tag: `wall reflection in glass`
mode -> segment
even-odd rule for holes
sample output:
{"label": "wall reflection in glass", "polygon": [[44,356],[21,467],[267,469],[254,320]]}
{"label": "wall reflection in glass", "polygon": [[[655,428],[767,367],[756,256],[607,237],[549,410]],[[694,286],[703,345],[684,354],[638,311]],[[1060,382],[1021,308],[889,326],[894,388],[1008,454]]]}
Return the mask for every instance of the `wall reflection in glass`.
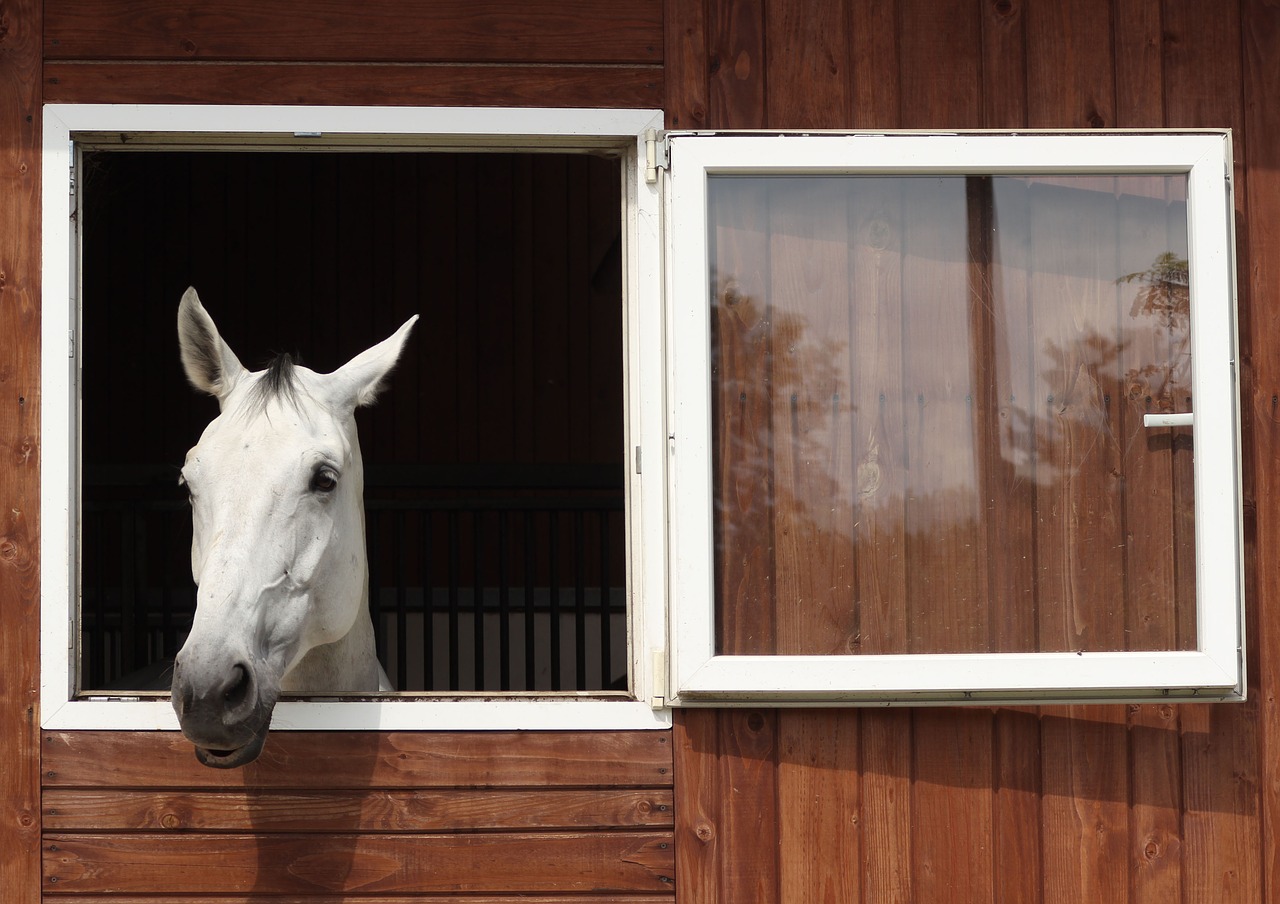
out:
{"label": "wall reflection in glass", "polygon": [[1191,430],[1185,428],[1146,429],[1143,413],[1191,410],[1186,181],[1182,175],[1052,176],[718,176],[710,180],[710,226],[717,621],[720,653],[813,654],[1191,649],[1195,646]]}

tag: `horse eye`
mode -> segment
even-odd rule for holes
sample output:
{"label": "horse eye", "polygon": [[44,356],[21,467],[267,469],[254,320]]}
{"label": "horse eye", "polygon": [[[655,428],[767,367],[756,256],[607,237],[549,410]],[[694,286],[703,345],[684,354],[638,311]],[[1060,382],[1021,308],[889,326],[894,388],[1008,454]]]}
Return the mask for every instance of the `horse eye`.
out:
{"label": "horse eye", "polygon": [[338,478],[335,472],[327,468],[322,468],[316,472],[312,479],[311,486],[313,491],[321,493],[328,493],[336,489]]}

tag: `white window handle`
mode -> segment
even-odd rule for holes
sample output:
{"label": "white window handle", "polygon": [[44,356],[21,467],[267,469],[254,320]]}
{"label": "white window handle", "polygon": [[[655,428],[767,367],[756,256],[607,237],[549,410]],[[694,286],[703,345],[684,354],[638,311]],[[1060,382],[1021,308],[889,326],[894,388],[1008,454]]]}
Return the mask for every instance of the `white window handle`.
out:
{"label": "white window handle", "polygon": [[1144,415],[1144,426],[1148,428],[1159,427],[1181,427],[1193,425],[1193,412],[1184,412],[1182,413],[1149,413]]}

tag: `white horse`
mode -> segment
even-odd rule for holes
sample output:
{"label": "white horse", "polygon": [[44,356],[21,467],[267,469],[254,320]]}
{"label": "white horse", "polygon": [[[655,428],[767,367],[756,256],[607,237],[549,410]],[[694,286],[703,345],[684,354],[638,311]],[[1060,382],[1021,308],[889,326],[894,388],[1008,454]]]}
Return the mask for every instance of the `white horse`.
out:
{"label": "white horse", "polygon": [[178,308],[178,330],[183,366],[192,385],[218,398],[220,412],[187,455],[180,479],[190,494],[193,518],[192,569],[198,590],[193,627],[173,666],[172,699],[184,735],[195,744],[200,763],[226,769],[253,761],[262,750],[276,700],[282,692],[341,694],[391,689],[377,657],[369,611],[363,499],[363,468],[354,419],[355,408],[369,404],[393,367],[417,317],[412,317],[393,335],[329,374],[318,374],[283,355],[263,371],[248,372],[222,338],[194,289],[188,289]]}

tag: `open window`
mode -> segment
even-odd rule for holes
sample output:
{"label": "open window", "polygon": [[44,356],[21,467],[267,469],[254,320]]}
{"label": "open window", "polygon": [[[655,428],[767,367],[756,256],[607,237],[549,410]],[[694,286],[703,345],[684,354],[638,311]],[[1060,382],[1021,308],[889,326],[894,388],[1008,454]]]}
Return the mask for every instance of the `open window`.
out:
{"label": "open window", "polygon": [[682,703],[741,701],[1019,701],[1180,698],[1238,699],[1244,693],[1237,393],[1229,133],[966,135],[672,135],[668,147],[672,401],[673,695]]}
{"label": "open window", "polygon": [[631,464],[651,432],[660,457],[660,400],[646,402],[638,388],[661,377],[656,189],[643,178],[644,133],[662,122],[655,111],[53,106],[45,111],[43,723],[48,727],[173,728],[164,669],[181,644],[195,604],[189,563],[190,517],[175,479],[184,454],[216,412],[216,403],[189,390],[177,362],[174,316],[181,291],[193,283],[246,365],[287,350],[322,372],[334,368],[415,312],[423,317],[413,344],[378,405],[358,415],[365,464],[371,607],[380,657],[399,692],[373,700],[285,702],[276,713],[277,728],[656,728],[670,721],[650,706],[650,649],[661,646],[664,627],[662,581],[646,586],[645,549],[661,550],[661,516],[660,474],[645,486]]}
{"label": "open window", "polygon": [[[187,592],[183,517],[159,461],[180,456],[210,414],[182,383],[168,331],[180,291],[193,282],[245,357],[298,348],[323,370],[417,310],[425,315],[417,338],[459,374],[443,392],[440,362],[408,364],[360,432],[366,448],[373,602],[382,658],[405,691],[375,700],[284,702],[276,728],[625,728],[669,725],[669,704],[1239,699],[1245,691],[1229,133],[662,135],[657,111],[46,106],[44,162],[42,709],[45,728],[175,727],[169,702],[120,678],[177,648]],[[138,460],[121,426],[139,422],[172,451]],[[466,421],[470,458],[425,452]],[[124,323],[135,339],[104,371],[105,337]],[[335,258],[359,262],[345,284],[325,280]],[[152,584],[141,563],[167,563],[166,591]],[[432,306],[376,319],[377,304]],[[139,370],[141,359],[165,359],[168,372]]]}

